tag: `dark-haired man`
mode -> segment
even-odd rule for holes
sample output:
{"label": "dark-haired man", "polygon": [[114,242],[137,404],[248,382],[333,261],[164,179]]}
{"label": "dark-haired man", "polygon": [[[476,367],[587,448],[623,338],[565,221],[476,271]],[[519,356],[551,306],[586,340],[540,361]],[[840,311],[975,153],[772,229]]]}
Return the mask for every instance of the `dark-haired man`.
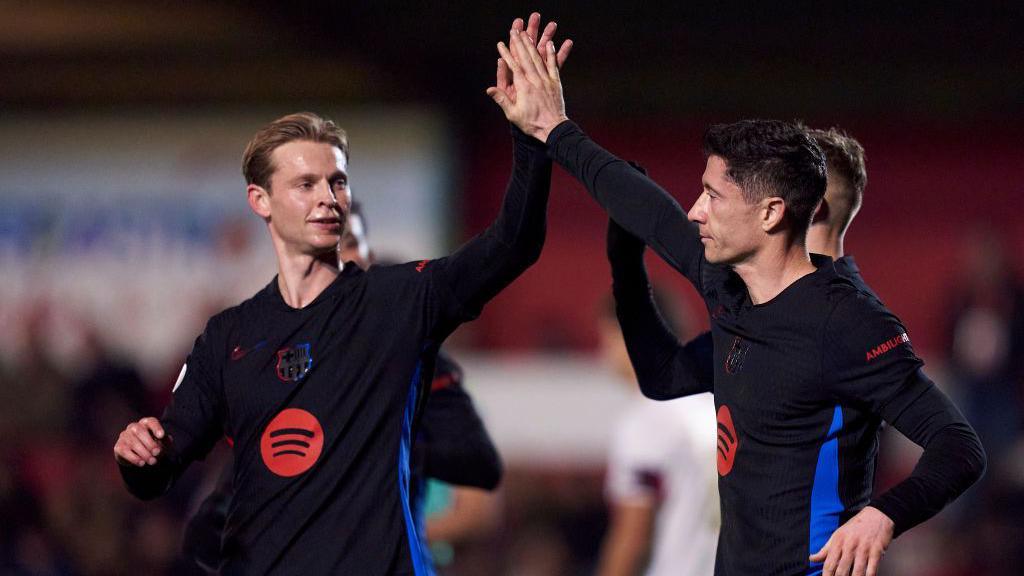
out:
{"label": "dark-haired man", "polygon": [[[926,519],[969,487],[984,472],[985,456],[976,435],[949,400],[924,376],[903,325],[880,302],[837,274],[829,258],[811,260],[805,246],[807,229],[826,188],[826,161],[820,148],[799,124],[754,120],[710,127],[704,139],[707,162],[701,194],[688,214],[652,181],[593,142],[567,118],[552,45],[542,55],[521,37],[513,36],[511,49],[499,44],[499,50],[513,74],[517,95],[514,107],[501,94],[492,94],[512,123],[548,144],[550,155],[586,186],[615,222],[639,238],[694,284],[704,299],[711,317],[714,346],[713,382],[719,433],[718,471],[723,521],[716,562],[716,574],[876,574],[878,561],[892,537]],[[870,500],[873,443],[882,418],[926,449],[912,476],[875,500]]]}

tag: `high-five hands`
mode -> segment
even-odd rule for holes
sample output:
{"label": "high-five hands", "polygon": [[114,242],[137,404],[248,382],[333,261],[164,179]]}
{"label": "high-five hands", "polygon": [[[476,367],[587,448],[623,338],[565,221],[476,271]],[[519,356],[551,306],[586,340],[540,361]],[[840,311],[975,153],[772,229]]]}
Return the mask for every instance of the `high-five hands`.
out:
{"label": "high-five hands", "polygon": [[498,42],[499,57],[495,86],[488,88],[487,93],[502,109],[507,119],[526,133],[544,142],[552,129],[566,119],[559,69],[567,59],[573,45],[571,40],[565,40],[556,52],[552,38],[557,28],[557,22],[548,22],[536,46],[533,42],[540,25],[540,14],[532,13],[524,31],[522,18],[515,20],[510,31],[509,45]]}

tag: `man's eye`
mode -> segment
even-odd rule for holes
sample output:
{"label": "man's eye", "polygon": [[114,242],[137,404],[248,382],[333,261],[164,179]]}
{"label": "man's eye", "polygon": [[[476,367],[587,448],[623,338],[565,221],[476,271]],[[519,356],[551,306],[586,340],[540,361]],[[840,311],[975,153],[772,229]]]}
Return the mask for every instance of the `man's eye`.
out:
{"label": "man's eye", "polygon": [[343,179],[337,179],[339,180],[335,180],[333,184],[335,188],[343,188],[347,187],[348,183],[347,180]]}

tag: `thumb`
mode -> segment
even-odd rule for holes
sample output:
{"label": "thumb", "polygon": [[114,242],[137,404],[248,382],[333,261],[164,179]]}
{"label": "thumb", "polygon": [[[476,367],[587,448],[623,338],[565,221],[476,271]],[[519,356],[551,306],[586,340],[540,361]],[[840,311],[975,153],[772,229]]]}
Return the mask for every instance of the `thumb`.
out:
{"label": "thumb", "polygon": [[511,105],[509,96],[505,91],[497,87],[488,87],[486,92],[502,110],[507,117],[509,114],[509,109]]}
{"label": "thumb", "polygon": [[827,557],[831,542],[831,538],[818,552],[810,556],[809,559],[810,562],[824,562]]}

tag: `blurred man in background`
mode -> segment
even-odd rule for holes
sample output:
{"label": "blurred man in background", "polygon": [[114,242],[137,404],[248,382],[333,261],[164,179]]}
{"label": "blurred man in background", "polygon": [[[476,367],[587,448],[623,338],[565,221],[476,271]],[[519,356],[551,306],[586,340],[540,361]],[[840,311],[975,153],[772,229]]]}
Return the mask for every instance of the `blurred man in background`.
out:
{"label": "blurred man in background", "polygon": [[[632,399],[614,426],[608,457],[605,490],[610,509],[609,527],[602,546],[598,576],[672,575],[679,576],[709,576],[713,571],[716,544],[720,525],[718,494],[714,467],[715,433],[713,398],[708,393],[666,402],[656,402],[641,396],[616,316],[614,303],[610,298],[600,313],[599,328],[602,357],[623,384],[629,388]],[[675,326],[673,320],[680,317],[660,292],[659,309],[675,334],[686,333]]]}

